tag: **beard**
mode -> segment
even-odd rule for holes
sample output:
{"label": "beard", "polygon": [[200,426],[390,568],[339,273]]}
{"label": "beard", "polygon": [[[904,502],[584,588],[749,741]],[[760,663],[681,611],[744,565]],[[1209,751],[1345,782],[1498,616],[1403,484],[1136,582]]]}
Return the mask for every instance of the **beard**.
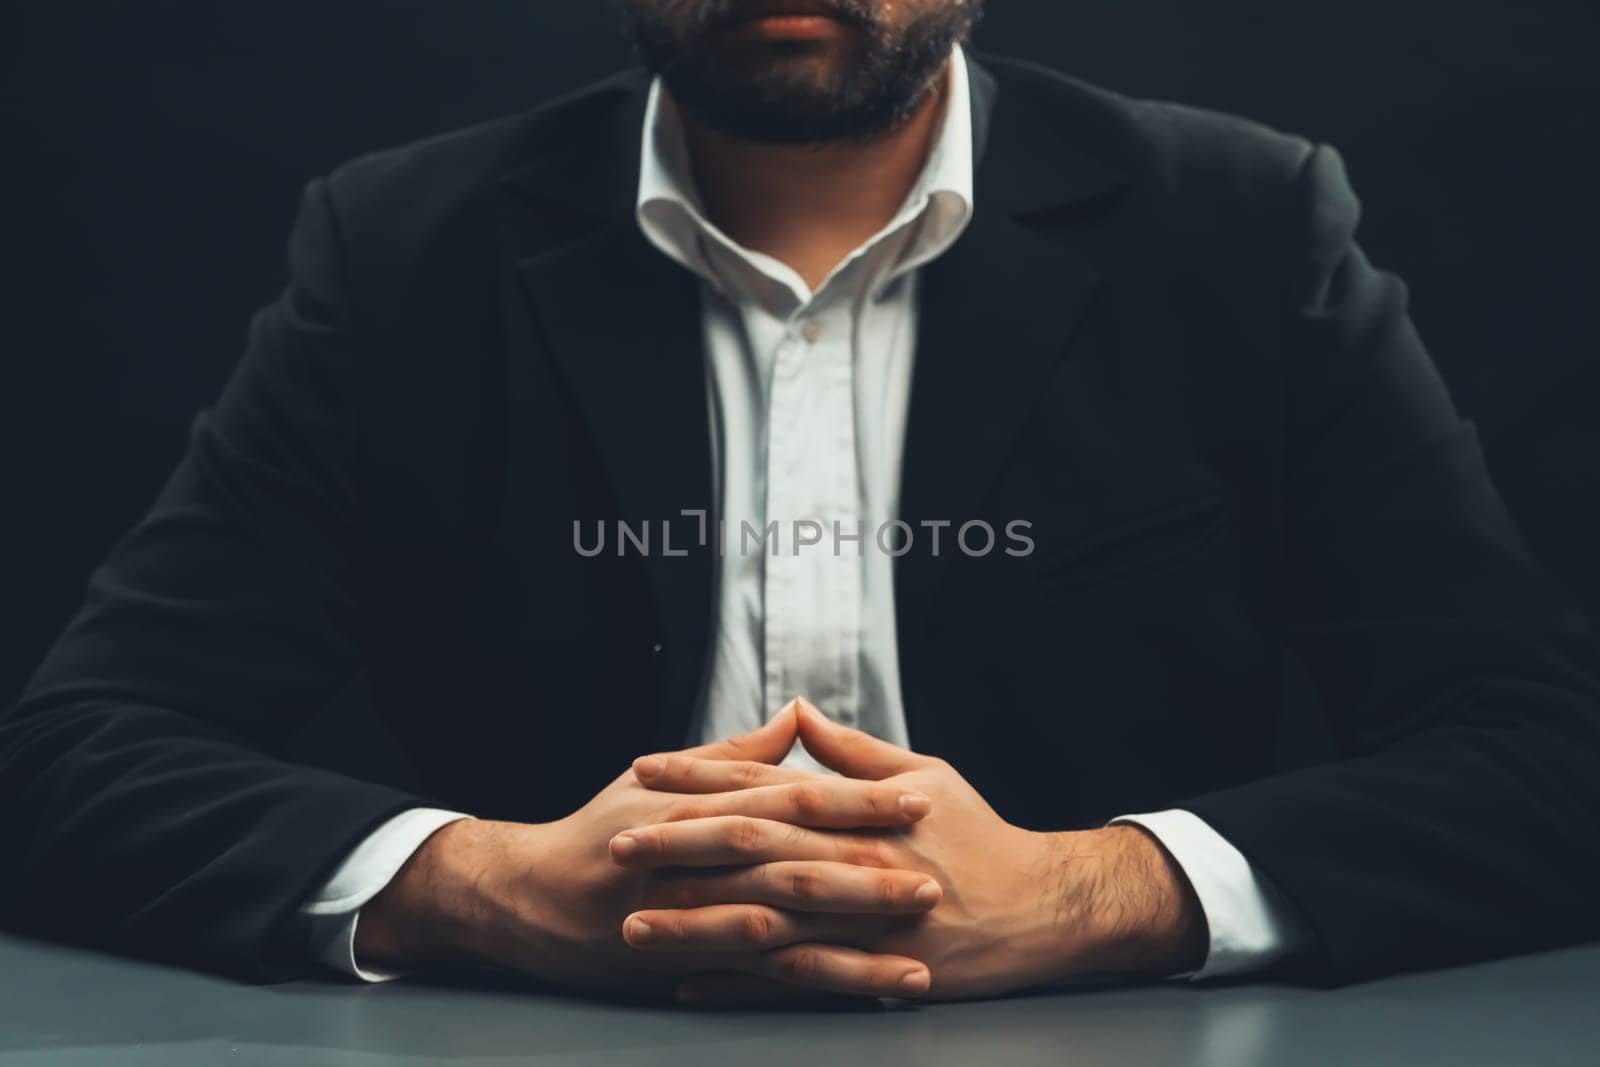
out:
{"label": "beard", "polygon": [[826,12],[850,28],[848,45],[830,50],[808,41],[754,41],[739,47],[729,43],[728,25],[751,6],[745,0],[620,0],[622,23],[648,67],[661,78],[677,104],[702,125],[736,139],[775,144],[800,144],[866,139],[895,128],[912,114],[956,44],[966,40],[982,13],[983,0],[926,0],[924,9],[891,24],[882,19],[883,0],[828,0]]}

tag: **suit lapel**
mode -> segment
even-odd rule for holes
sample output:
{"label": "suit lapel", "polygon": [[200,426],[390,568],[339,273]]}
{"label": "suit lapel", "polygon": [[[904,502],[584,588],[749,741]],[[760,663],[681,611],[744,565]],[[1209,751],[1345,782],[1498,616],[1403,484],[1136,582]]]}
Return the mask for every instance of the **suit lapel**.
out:
{"label": "suit lapel", "polygon": [[[1005,101],[993,76],[977,62],[971,63],[976,163],[974,215],[965,234],[946,254],[923,269],[918,334],[901,491],[900,516],[916,533],[914,550],[898,560],[895,586],[902,664],[933,604],[936,588],[950,556],[954,528],[974,517],[1018,438],[1047,371],[1067,354],[1072,336],[1099,283],[1099,276],[1050,221],[1062,209],[1105,197],[1123,184],[1114,171],[1071,150],[1026,100]],[[923,522],[951,522],[936,555]]]}
{"label": "suit lapel", "polygon": [[[543,344],[568,378],[607,468],[621,513],[636,528],[648,521],[657,535],[647,564],[667,657],[659,747],[680,745],[706,671],[715,577],[712,552],[685,510],[716,516],[698,285],[693,276],[661,255],[639,234],[633,215],[647,78],[633,72],[620,77],[567,147],[506,179],[502,236],[526,309],[511,309],[513,346]],[[1026,100],[1001,101],[997,81],[979,61],[971,60],[977,198],[972,224],[952,249],[922,271],[917,355],[906,444],[900,515],[914,527],[925,520],[958,523],[974,516],[1017,439],[1045,374],[1064,354],[1098,284],[1098,275],[1049,222],[1054,211],[1100,198],[1122,186],[1117,173],[1072,150]],[[948,554],[933,556],[920,536],[917,549],[898,561],[895,586],[903,662],[932,603]],[[675,557],[660,552],[659,530],[666,520],[673,521]]]}
{"label": "suit lapel", "polygon": [[[705,670],[715,575],[711,547],[701,543],[702,521],[683,512],[700,512],[709,524],[715,517],[699,290],[696,279],[647,243],[632,218],[643,110],[642,84],[628,83],[612,112],[566,152],[511,181],[507,246],[533,333],[525,343],[543,345],[565,374],[606,468],[621,516],[635,531],[650,527],[647,569],[655,601],[665,672],[657,740],[661,748],[680,748]],[[663,540],[670,522],[670,545]]]}

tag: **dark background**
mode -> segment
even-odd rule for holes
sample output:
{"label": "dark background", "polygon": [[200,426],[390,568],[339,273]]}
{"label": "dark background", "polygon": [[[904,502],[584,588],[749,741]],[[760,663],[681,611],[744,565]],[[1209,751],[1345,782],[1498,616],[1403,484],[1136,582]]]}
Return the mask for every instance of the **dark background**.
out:
{"label": "dark background", "polygon": [[[0,13],[0,402],[0,527],[9,543],[0,556],[0,704],[8,701],[77,604],[87,572],[146,506],[180,453],[191,417],[220,387],[241,349],[247,317],[283,284],[282,247],[302,183],[355,154],[527,107],[629,61],[604,0],[4,0]],[[1160,96],[1235,111],[1339,146],[1369,209],[1363,238],[1374,259],[1412,282],[1415,316],[1462,408],[1480,424],[1499,481],[1539,555],[1577,590],[1592,612],[1600,608],[1600,567],[1588,545],[1600,543],[1600,374],[1597,362],[1596,172],[1588,149],[1598,81],[1592,60],[1600,6],[1591,0],[994,0],[978,46],[1033,58],[1134,95]]]}

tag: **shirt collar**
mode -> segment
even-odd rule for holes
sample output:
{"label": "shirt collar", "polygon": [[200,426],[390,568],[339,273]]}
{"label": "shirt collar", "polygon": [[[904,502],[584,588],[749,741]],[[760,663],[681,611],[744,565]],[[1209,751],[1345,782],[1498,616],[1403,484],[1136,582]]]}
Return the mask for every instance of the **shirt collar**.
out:
{"label": "shirt collar", "polygon": [[[716,281],[702,243],[708,241],[719,244],[770,277],[804,290],[804,285],[789,267],[759,253],[739,246],[708,219],[696,188],[682,124],[674,108],[666,105],[662,80],[658,75],[650,84],[643,123],[640,172],[635,213],[642,232],[664,253],[700,275]],[[974,134],[969,70],[964,52],[958,44],[953,50],[948,91],[938,133],[922,171],[894,220],[863,247],[927,214],[930,222],[900,261],[891,277],[935,258],[959,236],[971,214],[974,201]]]}

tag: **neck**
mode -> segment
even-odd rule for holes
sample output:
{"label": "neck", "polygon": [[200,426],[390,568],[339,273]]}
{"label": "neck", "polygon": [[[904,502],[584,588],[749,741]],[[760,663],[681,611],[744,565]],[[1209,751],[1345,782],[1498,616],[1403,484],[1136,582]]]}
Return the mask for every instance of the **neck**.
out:
{"label": "neck", "polygon": [[803,145],[773,145],[732,139],[682,115],[685,138],[701,200],[711,221],[742,246],[769,255],[792,267],[814,290],[841,261],[890,222],[904,202],[925,165],[940,125],[949,86],[948,63],[909,117],[895,128],[870,139]]}

